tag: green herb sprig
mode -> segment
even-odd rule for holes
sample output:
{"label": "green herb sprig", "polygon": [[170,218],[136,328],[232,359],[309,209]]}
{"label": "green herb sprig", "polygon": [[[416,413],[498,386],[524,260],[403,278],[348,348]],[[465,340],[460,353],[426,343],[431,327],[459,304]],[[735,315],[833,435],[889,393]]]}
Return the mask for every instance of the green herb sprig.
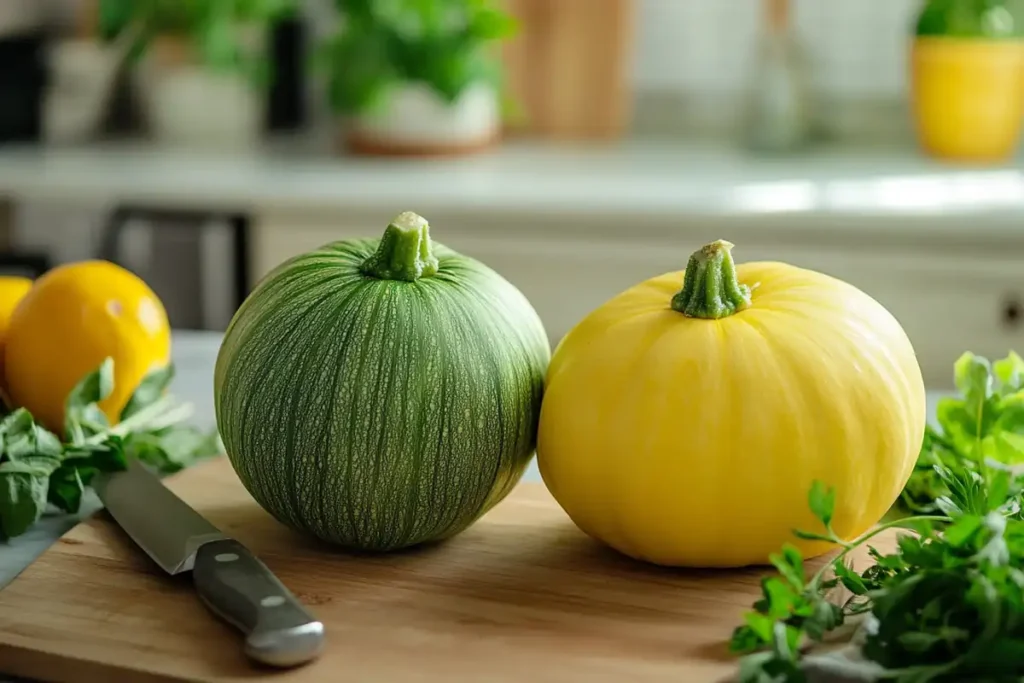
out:
{"label": "green herb sprig", "polygon": [[37,523],[49,506],[66,513],[78,513],[84,493],[96,473],[123,470],[129,458],[136,458],[161,474],[169,474],[188,466],[198,460],[222,452],[218,432],[205,433],[182,422],[191,416],[192,408],[166,392],[174,374],[173,364],[156,370],[145,377],[123,409],[117,424],[112,426],[98,406],[114,389],[113,359],[107,358],[96,370],[83,377],[66,398],[64,434],[62,438],[38,424],[27,409],[4,406],[5,414],[0,422],[0,537],[10,539],[22,535]]}
{"label": "green herb sprig", "polygon": [[193,48],[200,62],[215,72],[240,72],[262,87],[271,81],[271,66],[261,43],[268,28],[274,21],[294,15],[299,5],[294,0],[101,0],[99,7],[99,32],[102,39],[112,41],[125,37],[130,42],[129,59],[138,59],[157,36],[174,36],[182,39]]}
{"label": "green herb sprig", "polygon": [[970,353],[963,354],[954,365],[954,381],[958,395],[941,399],[936,406],[937,427],[927,426],[917,464],[901,495],[900,504],[907,512],[930,513],[939,510],[938,501],[949,494],[946,480],[940,473],[941,469],[966,469],[983,475],[991,469],[986,466],[993,463],[1012,467],[1024,466],[1024,360],[1012,351],[1007,357],[993,362]]}
{"label": "green herb sprig", "polygon": [[329,101],[336,112],[344,114],[362,113],[383,105],[393,87],[405,83],[423,83],[447,101],[453,102],[473,83],[488,83],[500,91],[503,77],[499,55],[492,48],[493,44],[515,34],[517,22],[490,0],[336,0],[335,5],[341,17],[340,27],[320,45],[316,57],[318,68],[326,74]]}
{"label": "green herb sprig", "polygon": [[[816,481],[808,495],[808,505],[827,533],[795,531],[797,537],[832,542],[839,552],[808,578],[801,554],[790,545],[771,558],[779,574],[762,580],[762,597],[733,634],[730,649],[741,654],[740,683],[805,683],[812,658],[806,651],[844,623],[858,619],[861,625],[855,658],[844,660],[843,669],[862,680],[893,681],[897,683],[955,682],[1000,683],[1024,678],[1024,519],[1021,514],[1024,476],[1015,465],[1024,460],[1020,447],[1024,362],[1014,353],[994,364],[968,353],[956,362],[955,375],[960,397],[945,399],[938,406],[940,429],[929,428],[919,462],[902,499],[912,514],[886,521],[853,541],[839,538],[830,527],[835,506],[835,491]],[[890,529],[903,529],[894,552],[884,554],[868,542]],[[852,552],[865,547],[873,563],[859,574],[847,561]],[[850,597],[836,598],[840,584]]]}

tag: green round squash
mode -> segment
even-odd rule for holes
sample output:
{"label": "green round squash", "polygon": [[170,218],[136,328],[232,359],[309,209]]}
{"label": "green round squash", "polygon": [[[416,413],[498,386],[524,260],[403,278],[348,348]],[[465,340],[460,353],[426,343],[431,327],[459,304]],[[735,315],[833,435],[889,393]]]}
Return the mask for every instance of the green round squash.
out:
{"label": "green round squash", "polygon": [[283,262],[256,286],[232,319],[218,353],[214,387],[217,424],[233,468],[256,501],[282,523],[332,543],[359,550],[386,551],[443,539],[462,531],[512,490],[534,454],[545,372],[551,349],[539,317],[520,291],[484,264],[431,241],[427,221],[408,211],[387,227],[382,238],[338,241]]}

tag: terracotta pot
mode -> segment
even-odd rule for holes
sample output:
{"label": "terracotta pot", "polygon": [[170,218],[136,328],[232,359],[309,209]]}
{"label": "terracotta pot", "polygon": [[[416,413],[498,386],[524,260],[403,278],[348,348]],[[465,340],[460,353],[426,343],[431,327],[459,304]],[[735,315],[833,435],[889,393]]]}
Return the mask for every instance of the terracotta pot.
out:
{"label": "terracotta pot", "polygon": [[474,153],[490,148],[500,140],[501,120],[498,96],[494,89],[484,84],[469,87],[458,99],[450,104],[425,84],[410,83],[392,90],[381,108],[349,118],[343,125],[343,139],[348,150],[355,153],[410,156],[415,155],[457,155]]}

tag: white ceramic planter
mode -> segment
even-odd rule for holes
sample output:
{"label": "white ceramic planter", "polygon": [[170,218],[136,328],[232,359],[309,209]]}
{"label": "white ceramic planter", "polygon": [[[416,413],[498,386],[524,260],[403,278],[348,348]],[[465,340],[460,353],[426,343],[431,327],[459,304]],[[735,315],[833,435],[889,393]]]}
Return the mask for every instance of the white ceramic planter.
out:
{"label": "white ceramic planter", "polygon": [[262,136],[264,117],[262,94],[242,74],[213,72],[199,64],[168,51],[150,50],[140,64],[136,74],[137,89],[150,133],[156,141],[170,146],[194,148],[243,149],[257,145]]}
{"label": "white ceramic planter", "polygon": [[410,83],[392,90],[381,108],[351,118],[347,123],[347,143],[355,152],[386,154],[461,154],[481,150],[494,144],[500,136],[501,122],[498,94],[488,85],[480,84],[469,87],[454,102],[449,103],[425,84]]}
{"label": "white ceramic planter", "polygon": [[43,123],[44,137],[47,142],[59,144],[84,142],[97,136],[103,123],[122,56],[121,51],[115,47],[102,45],[94,40],[76,40],[56,41],[51,45],[48,62],[52,78],[46,90]]}

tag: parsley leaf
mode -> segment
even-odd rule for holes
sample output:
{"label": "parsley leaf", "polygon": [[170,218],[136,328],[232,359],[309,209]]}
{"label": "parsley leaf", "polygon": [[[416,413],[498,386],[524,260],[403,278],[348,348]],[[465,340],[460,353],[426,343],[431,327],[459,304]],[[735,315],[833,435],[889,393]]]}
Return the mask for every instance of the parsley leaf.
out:
{"label": "parsley leaf", "polygon": [[826,488],[824,484],[819,481],[815,481],[812,485],[809,497],[810,508],[812,512],[823,524],[826,528],[830,528],[835,506],[835,493],[834,489]]}
{"label": "parsley leaf", "polygon": [[942,468],[958,473],[953,480],[963,482],[964,470],[977,473],[990,471],[993,463],[1012,467],[1024,465],[1024,360],[1012,351],[1007,357],[993,362],[970,353],[963,354],[954,365],[954,382],[958,395],[941,399],[936,406],[937,427],[928,424],[916,465],[901,495],[901,505],[907,511],[927,514],[941,510],[941,500],[950,496],[948,474],[935,469]]}
{"label": "parsley leaf", "polygon": [[[807,680],[806,669],[814,659],[803,654],[808,643],[815,643],[856,614],[867,617],[872,627],[863,629],[855,667],[871,672],[871,679],[900,683],[973,681],[979,683],[993,683],[1024,678],[1024,520],[1020,517],[1024,477],[994,461],[985,461],[977,469],[937,467],[933,471],[947,494],[938,500],[940,513],[886,521],[843,546],[839,553],[810,578],[804,577],[802,559],[791,545],[771,557],[779,575],[762,579],[762,596],[734,633],[730,649],[745,654],[740,666],[740,681],[790,683]],[[867,544],[883,530],[906,528],[892,553],[883,553]],[[873,564],[859,574],[846,562],[847,554],[859,547],[867,547]],[[818,517],[827,517],[823,485],[815,484],[808,499]],[[834,602],[828,588],[840,583],[853,595],[841,603]]]}

